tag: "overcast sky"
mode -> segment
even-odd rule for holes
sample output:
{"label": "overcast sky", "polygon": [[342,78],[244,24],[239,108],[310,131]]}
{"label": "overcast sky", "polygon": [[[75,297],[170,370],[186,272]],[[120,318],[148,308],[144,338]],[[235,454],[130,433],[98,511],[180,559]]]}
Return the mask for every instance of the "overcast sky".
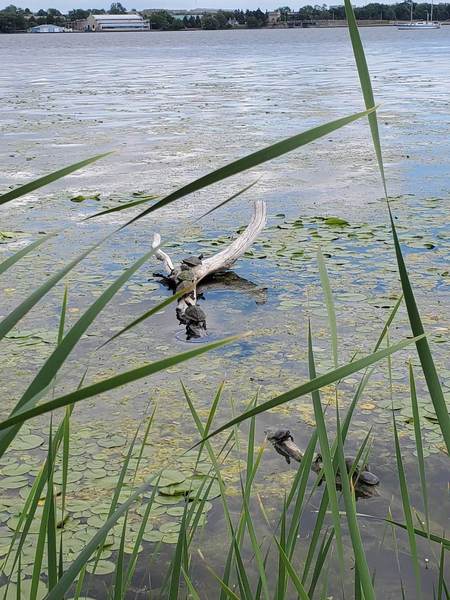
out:
{"label": "overcast sky", "polygon": [[[294,9],[307,4],[315,4],[318,0],[299,0],[284,2],[278,2],[275,0],[157,0],[157,3],[147,0],[123,0],[122,4],[128,9],[136,8],[137,10],[148,8],[187,9],[208,7],[209,8],[224,8],[228,9],[241,8],[255,9],[259,7],[263,10],[272,10],[281,5],[288,5]],[[57,8],[62,12],[66,12],[72,8],[108,8],[112,1],[106,0],[11,0],[11,2],[1,2],[0,6],[6,6],[8,4],[13,4],[22,8],[28,8],[33,11],[43,8]],[[353,2],[356,5],[364,5],[371,0],[357,0]],[[331,4],[344,3],[337,0],[332,0]]]}

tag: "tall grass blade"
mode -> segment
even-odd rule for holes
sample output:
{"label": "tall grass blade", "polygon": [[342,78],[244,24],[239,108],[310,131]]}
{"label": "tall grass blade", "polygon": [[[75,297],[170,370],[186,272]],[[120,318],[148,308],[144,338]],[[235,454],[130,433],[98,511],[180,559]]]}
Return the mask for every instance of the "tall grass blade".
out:
{"label": "tall grass blade", "polygon": [[394,413],[393,414],[393,418],[394,436],[396,456],[398,477],[399,477],[400,488],[403,507],[407,529],[412,560],[416,583],[416,596],[418,599],[422,598],[422,592],[420,572],[420,568],[418,558],[416,541],[414,531],[413,521],[411,508],[406,478],[403,463],[400,445],[398,435],[396,421]]}
{"label": "tall grass blade", "polygon": [[327,310],[330,328],[332,352],[334,367],[338,368],[338,340],[336,316],[332,292],[325,262],[320,246],[317,252],[317,259],[319,267],[319,272]]}
{"label": "tall grass blade", "polygon": [[[249,410],[228,422],[214,431],[198,443],[202,443],[207,439],[245,420],[289,401],[311,393],[363,369],[406,347],[417,340],[417,338],[412,338],[403,341],[354,361],[313,379]],[[2,429],[2,424],[0,424],[0,429]]]}
{"label": "tall grass blade", "polygon": [[[325,421],[319,391],[313,390],[311,394],[312,398],[317,432],[324,468],[326,487],[333,517],[333,524],[336,537],[336,544],[341,575],[343,578],[344,572],[344,553],[341,530],[340,515],[335,483],[335,472],[332,460]],[[308,326],[308,352],[309,374],[313,381],[316,377],[316,373],[311,331],[311,326],[309,321]]]}
{"label": "tall grass blade", "polygon": [[100,345],[98,349],[102,348],[143,321],[157,313],[187,293],[188,289],[184,288],[183,290],[179,292],[174,294],[156,305],[135,319],[115,334],[102,344]]}
{"label": "tall grass blade", "polygon": [[171,193],[126,223],[123,227],[128,225],[180,198],[234,175],[242,172],[292,151],[330,133],[367,115],[376,109],[372,107],[368,110],[338,119],[311,129],[276,143],[219,168]]}
{"label": "tall grass blade", "polygon": [[297,592],[298,596],[301,600],[310,600],[310,599],[303,586],[303,585],[289,559],[277,540],[275,538],[275,542],[277,543],[279,553],[281,558],[284,562],[286,569]]}
{"label": "tall grass blade", "polygon": [[[344,0],[345,9],[350,37],[362,91],[366,109],[375,106],[375,104],[369,72],[365,55],[355,17],[352,5],[350,0]],[[381,146],[376,112],[372,111],[368,116],[369,123],[379,168],[386,194],[387,196],[385,181],[384,169],[382,157]]]}
{"label": "tall grass blade", "polygon": [[0,205],[11,201],[17,198],[25,195],[41,187],[45,186],[82,168],[100,159],[110,155],[113,152],[109,152],[97,155],[66,167],[39,178],[27,184],[18,187],[10,191],[0,195]]}
{"label": "tall grass blade", "polygon": [[31,418],[80,401],[97,395],[116,388],[145,377],[196,357],[209,351],[214,350],[243,338],[245,335],[237,335],[204,345],[195,349],[157,361],[152,363],[148,363],[141,367],[136,368],[77,390],[68,394],[29,409],[25,408],[14,414],[4,421],[0,423],[0,430],[4,430],[21,423]]}
{"label": "tall grass blade", "polygon": [[346,466],[339,417],[337,413],[338,422],[337,423],[337,451],[342,488],[348,525],[353,548],[354,555],[359,577],[365,600],[375,600],[375,594],[371,577],[365,554],[357,519],[355,505],[354,497],[351,490],[351,485]]}
{"label": "tall grass blade", "polygon": [[333,540],[334,536],[334,528],[332,528],[330,532],[325,532],[322,543],[319,549],[318,555],[311,579],[310,586],[308,592],[308,596],[312,599],[314,595],[317,584],[320,576],[323,570],[325,562]]}
{"label": "tall grass blade", "polygon": [[121,204],[108,209],[103,210],[92,215],[87,216],[82,220],[85,221],[90,220],[95,218],[116,212],[118,212],[132,208],[156,199],[158,197],[155,195],[150,195],[143,198],[138,199],[125,203]]}
{"label": "tall grass blade", "polygon": [[258,178],[258,179],[251,183],[220,203],[201,215],[196,221],[198,221],[203,218],[227,204],[241,195],[250,189],[260,181],[261,177]]}
{"label": "tall grass blade", "polygon": [[[428,342],[425,336],[416,341],[416,346],[423,372],[434,408],[442,433],[446,445],[447,451],[450,455],[450,419],[443,392]],[[416,336],[424,334],[424,329],[409,278],[397,234],[393,217],[389,207],[389,211],[400,277],[412,332]]]}
{"label": "tall grass blade", "polygon": [[416,389],[413,367],[411,362],[409,362],[409,377],[411,400],[412,406],[416,448],[417,450],[418,467],[422,493],[427,531],[429,534],[430,530],[429,505],[427,485],[425,471],[425,467],[421,429],[420,417],[419,412]]}
{"label": "tall grass blade", "polygon": [[123,525],[122,530],[119,548],[117,556],[115,560],[116,562],[115,576],[114,583],[114,593],[113,600],[122,600],[124,595],[124,589],[123,585],[124,581],[124,552],[127,529],[128,513],[126,513]]}
{"label": "tall grass blade", "polygon": [[58,234],[58,232],[53,232],[42,237],[28,245],[15,253],[0,263],[0,275],[4,272],[11,267],[25,256],[50,239]]}
{"label": "tall grass blade", "polygon": [[[428,539],[444,546],[448,550],[450,550],[450,539],[430,532],[430,534],[420,529],[414,528],[412,530],[415,535]],[[387,518],[386,521],[387,522],[408,531],[408,525],[397,521],[391,518]]]}
{"label": "tall grass blade", "polygon": [[174,557],[172,564],[172,573],[168,597],[168,600],[178,600],[179,588],[180,584],[181,568],[183,561],[183,556],[185,552],[186,530],[186,521],[187,503],[185,503],[184,511],[183,514]]}

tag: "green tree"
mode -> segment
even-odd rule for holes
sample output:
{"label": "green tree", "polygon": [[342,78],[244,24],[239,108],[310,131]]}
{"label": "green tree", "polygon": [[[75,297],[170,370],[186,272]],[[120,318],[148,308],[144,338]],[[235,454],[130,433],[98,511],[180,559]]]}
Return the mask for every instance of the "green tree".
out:
{"label": "green tree", "polygon": [[127,11],[125,7],[119,2],[115,2],[111,4],[109,12],[111,14],[126,14]]}

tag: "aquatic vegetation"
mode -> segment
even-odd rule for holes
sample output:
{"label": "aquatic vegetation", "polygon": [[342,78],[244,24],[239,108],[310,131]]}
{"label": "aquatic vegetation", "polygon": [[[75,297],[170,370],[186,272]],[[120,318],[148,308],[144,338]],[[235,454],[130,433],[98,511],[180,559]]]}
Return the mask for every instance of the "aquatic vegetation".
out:
{"label": "aquatic vegetation", "polygon": [[[324,302],[311,298],[307,310],[325,317],[318,333],[307,319],[307,342],[303,349],[285,348],[277,340],[267,347],[267,364],[252,370],[252,382],[262,382],[264,389],[255,396],[240,383],[238,367],[230,379],[241,398],[228,414],[221,413],[226,387],[221,383],[208,408],[196,406],[195,395],[186,387],[194,382],[203,385],[208,375],[201,368],[189,370],[190,380],[181,385],[182,414],[172,415],[169,388],[152,388],[150,401],[144,380],[166,371],[173,377],[183,362],[200,358],[222,377],[229,357],[252,365],[252,337],[232,336],[174,354],[169,341],[146,350],[139,365],[127,362],[128,347],[122,348],[118,336],[139,336],[138,330],[170,303],[164,299],[150,309],[139,306],[124,326],[110,328],[108,308],[122,289],[128,306],[138,303],[143,291],[156,291],[154,281],[134,283],[132,279],[154,254],[154,248],[127,264],[117,258],[106,282],[98,272],[82,277],[73,271],[118,232],[111,233],[65,264],[60,265],[0,321],[0,337],[8,353],[7,364],[19,372],[16,357],[33,361],[33,378],[26,389],[10,388],[8,403],[13,407],[0,423],[0,557],[2,561],[1,596],[58,599],[67,596],[124,598],[136,583],[144,548],[158,555],[157,566],[145,560],[146,580],[138,591],[157,588],[159,597],[174,599],[181,597],[259,598],[322,597],[342,591],[369,599],[385,584],[372,568],[373,548],[363,536],[368,522],[379,528],[378,553],[387,546],[408,556],[412,565],[416,598],[425,594],[420,552],[425,546],[438,598],[448,595],[444,556],[450,545],[430,509],[425,458],[433,452],[447,459],[450,445],[448,405],[441,384],[448,385],[448,370],[439,379],[403,255],[440,252],[448,239],[439,227],[432,241],[420,238],[420,231],[405,232],[394,222],[391,202],[386,191],[390,227],[351,222],[340,216],[317,217],[276,215],[271,228],[250,256],[297,274],[299,266],[306,267],[305,282],[320,288]],[[128,220],[121,230],[177,199],[298,148],[367,115],[385,191],[386,185],[374,100],[364,54],[350,3],[346,1],[346,10],[366,111],[325,124],[248,155],[176,190]],[[398,477],[399,494],[392,501],[392,510],[404,518],[373,519],[365,505],[356,505],[351,473],[347,473],[343,446],[354,433],[358,449],[355,464],[366,464],[374,440],[363,416],[367,414],[382,423],[395,451],[395,469],[381,471],[380,496],[383,492],[383,477]],[[259,414],[273,420],[298,414],[313,427],[303,438],[305,452],[298,468],[279,473],[286,465],[265,455],[265,444],[257,445]],[[83,423],[80,407],[104,401],[115,389],[124,394],[134,382],[146,397],[147,409],[138,430],[124,410],[108,416],[105,430],[93,419]],[[73,306],[66,287],[52,332],[20,322],[65,279],[80,280],[81,295],[93,284],[102,283],[102,291],[89,294],[87,305]],[[371,349],[372,322],[367,325],[359,346],[342,352],[341,315],[357,308],[382,308],[382,320]],[[83,374],[74,385],[64,371],[74,350],[84,342],[90,361],[97,360],[108,341],[106,360],[91,382],[88,363],[83,364]],[[349,264],[360,263],[373,275],[376,261],[394,262],[398,264],[386,272],[380,295],[354,280]],[[98,155],[1,195],[0,204],[7,203],[102,157]],[[49,236],[17,251],[0,264],[0,274],[22,265]],[[281,313],[298,310],[300,300],[288,288],[278,295],[273,323]],[[136,200],[105,208],[91,218],[136,207],[155,198],[136,192]],[[419,494],[411,485],[404,465],[407,453],[417,457]],[[289,363],[305,358],[308,372],[303,383],[288,378]],[[317,443],[320,447],[322,475],[310,486],[309,477]],[[419,358],[399,367],[392,360],[405,349],[411,353],[416,346]],[[275,476],[258,478],[263,460],[272,460]],[[420,367],[430,396],[418,396],[416,382]],[[399,312],[405,307],[410,329],[396,331]],[[225,240],[206,241],[191,232],[197,246],[220,246]],[[157,396],[166,419],[162,427],[152,403]],[[178,422],[190,422],[191,432],[180,437]],[[436,285],[436,272],[425,274],[425,285]],[[200,568],[212,577],[206,587],[198,576]],[[108,324],[93,334],[91,327],[104,317]],[[324,477],[319,509],[315,509],[319,482]],[[365,394],[375,378],[378,396]],[[342,497],[335,487],[336,473],[342,478]],[[399,393],[406,373],[408,397]],[[399,573],[399,590],[411,589]],[[277,506],[267,506],[268,495],[275,495]],[[374,366],[386,365],[383,380]],[[116,353],[120,360],[120,373],[114,369]],[[216,547],[212,538],[205,526],[216,532]],[[392,531],[393,541],[387,543],[385,531]],[[432,337],[439,341],[443,332],[434,331]],[[398,233],[408,244],[401,248]]]}

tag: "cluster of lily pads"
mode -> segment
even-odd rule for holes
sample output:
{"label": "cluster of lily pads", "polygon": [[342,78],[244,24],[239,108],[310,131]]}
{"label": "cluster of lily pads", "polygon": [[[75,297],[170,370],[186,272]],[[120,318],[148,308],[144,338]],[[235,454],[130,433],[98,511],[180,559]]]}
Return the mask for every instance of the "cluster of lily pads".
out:
{"label": "cluster of lily pads", "polygon": [[[54,473],[54,482],[56,497],[58,536],[62,536],[63,559],[65,567],[69,565],[108,518],[111,505],[111,491],[117,486],[120,467],[128,453],[127,438],[119,434],[106,436],[88,427],[80,427],[71,444],[64,514],[61,505],[62,468],[60,456],[57,460]],[[137,552],[143,551],[143,545],[151,543],[176,544],[185,503],[199,495],[204,500],[198,526],[206,524],[207,514],[212,508],[211,500],[220,495],[218,484],[212,475],[212,467],[209,461],[199,458],[198,452],[190,451],[173,460],[173,466],[160,472],[157,491],[148,490],[128,514],[124,550],[125,554],[133,554],[149,499],[153,496],[151,509],[146,518],[145,529]],[[32,433],[25,425],[9,452],[0,459],[0,557],[1,573],[5,580],[16,583],[19,575],[16,553],[19,535],[24,528],[18,528],[32,483],[39,472],[45,457],[46,437]],[[133,447],[124,484],[120,492],[119,504],[127,499],[135,485],[151,478],[152,473],[146,465],[155,455],[154,449],[147,444],[139,448]],[[99,555],[92,557],[86,568],[87,572],[96,575],[108,575],[114,571],[113,553],[119,549],[124,521],[123,516],[110,531]],[[20,578],[26,581],[33,573],[38,536],[45,499],[45,488],[20,555]],[[14,597],[15,586],[10,584],[7,597]],[[42,575],[46,572],[46,556],[44,552]],[[46,594],[43,587],[39,598]]]}

